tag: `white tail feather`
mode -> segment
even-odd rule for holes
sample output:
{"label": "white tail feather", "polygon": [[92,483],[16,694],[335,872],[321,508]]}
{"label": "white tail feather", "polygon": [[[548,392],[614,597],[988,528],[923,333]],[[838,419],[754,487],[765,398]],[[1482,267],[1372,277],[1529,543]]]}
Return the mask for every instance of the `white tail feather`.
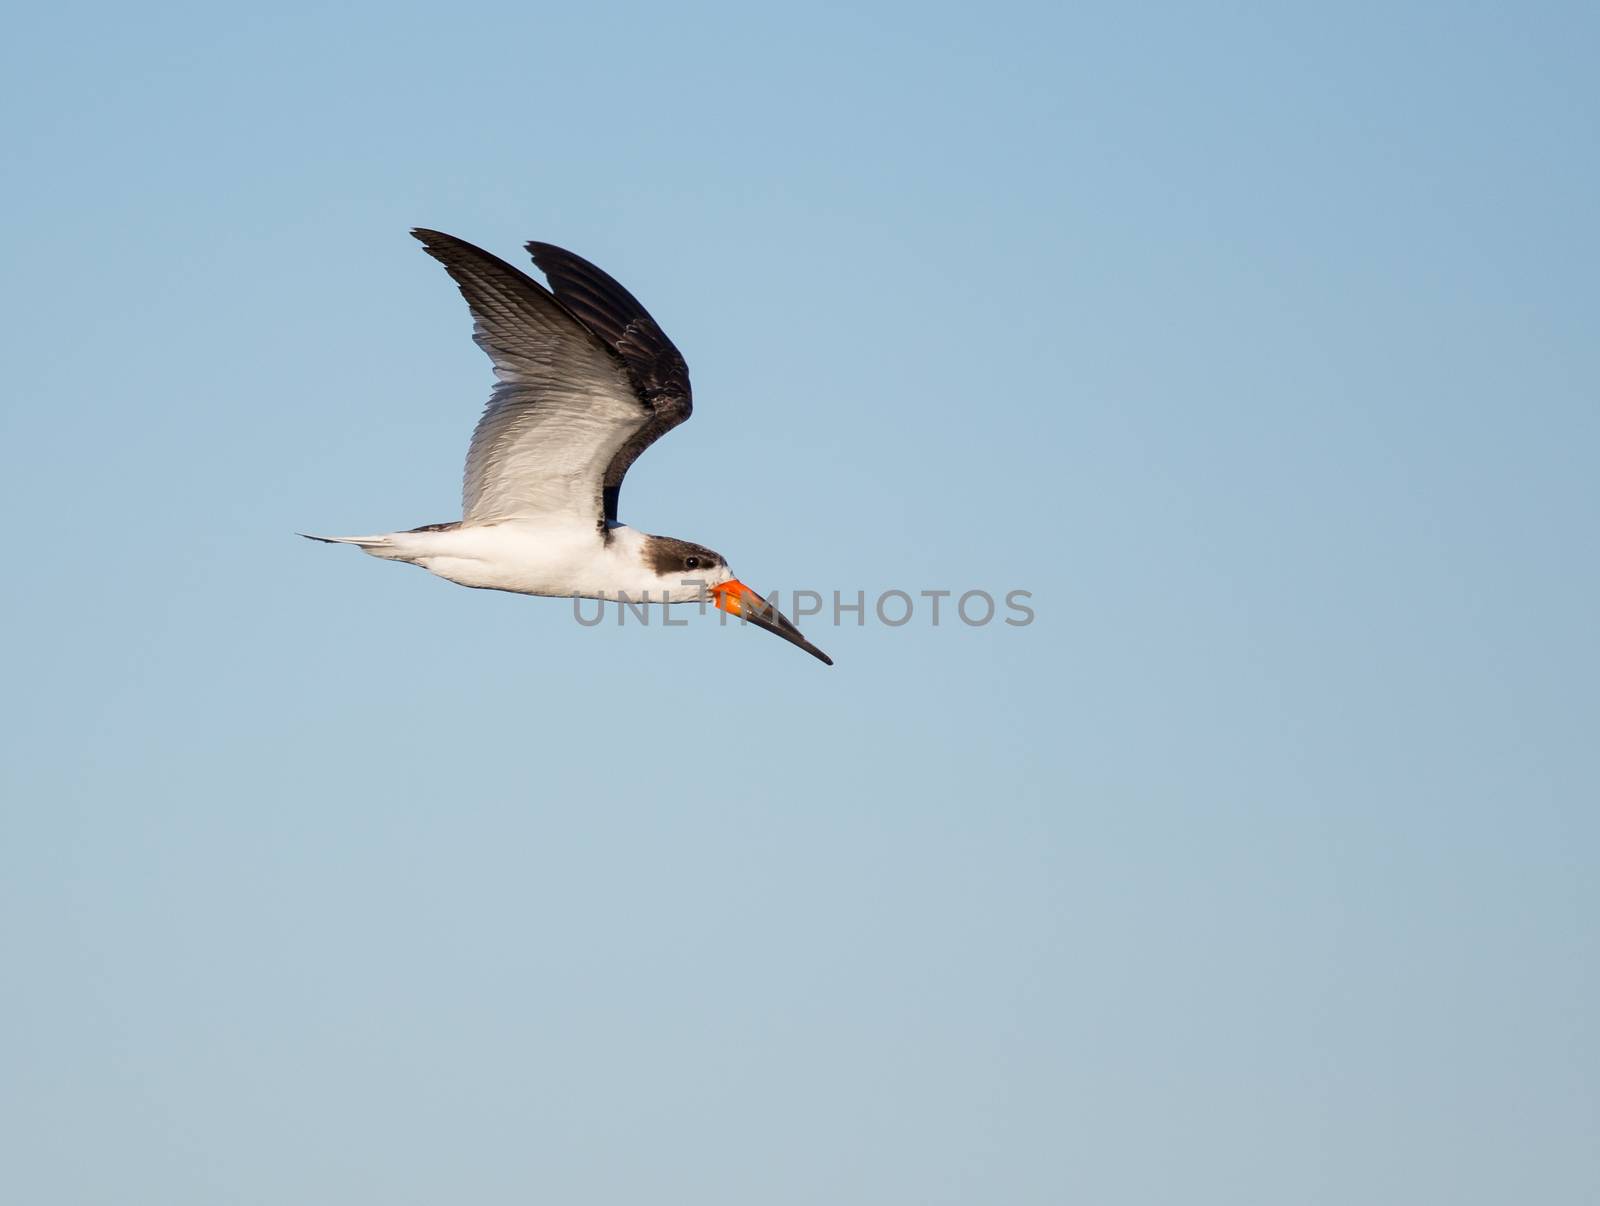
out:
{"label": "white tail feather", "polygon": [[307,539],[328,543],[350,544],[365,548],[383,547],[392,544],[390,535],[342,536],[326,536],[301,533],[296,533]]}

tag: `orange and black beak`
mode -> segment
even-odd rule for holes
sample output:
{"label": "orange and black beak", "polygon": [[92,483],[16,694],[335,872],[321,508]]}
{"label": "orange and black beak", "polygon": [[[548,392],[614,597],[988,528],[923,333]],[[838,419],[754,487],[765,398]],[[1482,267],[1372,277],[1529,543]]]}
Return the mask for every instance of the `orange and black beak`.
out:
{"label": "orange and black beak", "polygon": [[750,587],[736,579],[710,587],[710,591],[718,608],[774,634],[804,650],[827,665],[833,665],[832,659],[806,639],[796,627]]}

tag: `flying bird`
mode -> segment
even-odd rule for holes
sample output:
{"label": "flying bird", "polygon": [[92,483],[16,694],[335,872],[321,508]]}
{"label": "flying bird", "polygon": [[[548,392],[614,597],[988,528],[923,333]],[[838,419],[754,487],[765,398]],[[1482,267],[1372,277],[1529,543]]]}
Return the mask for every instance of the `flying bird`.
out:
{"label": "flying bird", "polygon": [[781,637],[831,666],[833,661],[755,591],[734,576],[723,556],[698,543],[640,532],[618,521],[619,491],[628,468],[653,442],[691,417],[689,371],[681,354],[639,302],[604,271],[569,251],[537,241],[525,245],[549,287],[488,252],[453,236],[418,228],[411,232],[457,283],[474,320],[474,339],[489,356],[498,380],[470,442],[463,482],[463,519],[378,535],[306,538],[353,545],[378,558],[409,563],[463,586],[543,596],[662,602],[714,601],[717,607]]}

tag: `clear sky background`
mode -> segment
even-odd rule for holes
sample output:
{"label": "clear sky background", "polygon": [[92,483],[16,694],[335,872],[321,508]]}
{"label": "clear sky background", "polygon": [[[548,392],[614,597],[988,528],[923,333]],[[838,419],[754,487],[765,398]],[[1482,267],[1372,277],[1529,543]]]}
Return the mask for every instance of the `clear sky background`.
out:
{"label": "clear sky background", "polygon": [[[482,1203],[807,1205],[1589,1203],[1600,1200],[1600,990],[1596,945],[1600,223],[1595,12],[1587,5],[259,5],[196,5],[29,5],[10,14],[0,57],[6,159],[0,491],[6,521],[0,848],[0,1199],[32,1206]],[[1031,627],[807,623],[836,669],[752,630],[575,625],[569,603],[468,591],[292,532],[368,532],[456,518],[460,458],[492,379],[454,288],[405,231],[436,225],[516,260],[529,237],[565,244],[609,269],[650,306],[692,364],[697,416],[635,466],[622,509],[634,526],[709,543],[760,589],[1033,591]]]}

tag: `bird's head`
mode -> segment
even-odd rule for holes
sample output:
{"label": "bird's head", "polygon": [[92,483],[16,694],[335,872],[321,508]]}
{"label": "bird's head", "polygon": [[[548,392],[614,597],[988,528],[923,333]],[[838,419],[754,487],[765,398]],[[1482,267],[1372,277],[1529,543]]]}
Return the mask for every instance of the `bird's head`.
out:
{"label": "bird's head", "polygon": [[660,597],[672,602],[688,602],[710,598],[720,610],[781,637],[829,665],[833,664],[831,658],[804,638],[799,629],[750,587],[737,579],[721,555],[701,545],[668,537],[650,536],[645,539],[642,550],[644,563],[655,575]]}
{"label": "bird's head", "polygon": [[642,559],[657,583],[651,595],[673,602],[688,602],[703,599],[713,589],[733,580],[733,575],[722,555],[699,544],[670,537],[650,536],[643,541]]}

